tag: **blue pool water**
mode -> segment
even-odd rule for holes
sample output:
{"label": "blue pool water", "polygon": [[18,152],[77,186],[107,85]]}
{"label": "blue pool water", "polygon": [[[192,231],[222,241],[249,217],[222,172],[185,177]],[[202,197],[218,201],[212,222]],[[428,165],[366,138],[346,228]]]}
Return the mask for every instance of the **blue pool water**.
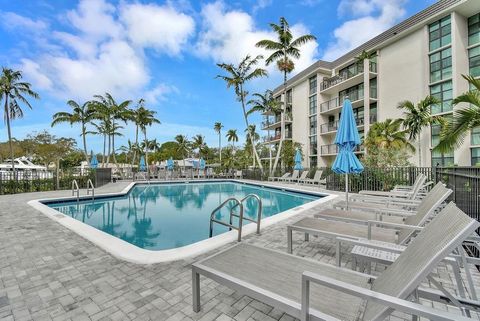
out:
{"label": "blue pool water", "polygon": [[[263,206],[263,218],[268,217],[312,201],[320,196],[283,191],[275,189],[231,182],[201,182],[197,183],[187,183],[136,185],[127,195],[77,202],[46,203],[48,206],[96,228],[144,249],[159,250],[177,248],[209,238],[209,222],[211,211],[229,197],[235,197],[239,199],[251,193],[257,194],[262,200]],[[257,201],[251,198],[246,201],[244,216],[256,219],[257,207]],[[215,218],[228,221],[228,208],[224,208]],[[228,228],[215,224],[214,235],[226,232]]]}

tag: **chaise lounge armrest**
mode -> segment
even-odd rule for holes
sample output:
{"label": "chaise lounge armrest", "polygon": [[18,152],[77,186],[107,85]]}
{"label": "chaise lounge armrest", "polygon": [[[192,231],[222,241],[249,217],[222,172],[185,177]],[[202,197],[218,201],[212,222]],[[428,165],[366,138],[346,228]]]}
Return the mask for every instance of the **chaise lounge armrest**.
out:
{"label": "chaise lounge armrest", "polygon": [[[446,321],[456,320],[461,321],[467,321],[472,320],[462,316],[439,310],[416,303],[388,295],[341,281],[311,272],[305,271],[302,275],[302,291],[301,314],[301,321],[308,321],[310,318],[310,284],[313,283],[333,289],[353,296],[362,298],[408,314],[424,317],[431,320]],[[386,317],[378,316],[375,320],[382,320]],[[330,320],[337,320],[334,317]]]}

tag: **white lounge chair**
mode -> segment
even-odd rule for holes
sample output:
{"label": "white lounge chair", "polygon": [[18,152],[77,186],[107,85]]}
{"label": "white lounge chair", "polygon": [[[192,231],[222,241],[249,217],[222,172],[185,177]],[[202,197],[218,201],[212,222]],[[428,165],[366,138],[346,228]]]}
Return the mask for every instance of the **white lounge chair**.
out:
{"label": "white lounge chair", "polygon": [[278,177],[274,176],[270,177],[268,177],[268,181],[275,181],[277,180],[286,178],[290,176],[292,174],[288,172],[284,173],[282,176]]}
{"label": "white lounge chair", "polygon": [[300,170],[294,170],[291,176],[284,179],[280,179],[277,181],[290,182],[298,180],[300,172],[298,171]]}
{"label": "white lounge chair", "polygon": [[298,181],[303,184],[313,184],[311,185],[319,184],[317,185],[325,184],[326,182],[326,180],[322,178],[323,171],[321,170],[317,170],[315,173],[313,178],[312,179],[308,178]]}
{"label": "white lounge chair", "polygon": [[419,174],[416,179],[413,185],[408,189],[394,189],[390,191],[377,191],[363,190],[359,191],[358,196],[359,198],[363,197],[364,198],[387,197],[400,198],[412,199],[416,199],[419,193],[424,186],[424,184],[427,178],[424,174]]}
{"label": "white lounge chair", "polygon": [[[430,274],[437,264],[463,242],[480,224],[457,209],[453,211],[442,211],[411,243],[392,265],[376,278],[368,275],[280,252],[245,244],[239,244],[193,264],[192,271],[193,310],[198,313],[201,309],[200,298],[200,275],[207,277],[240,293],[265,303],[303,321],[312,320],[383,320],[395,310],[433,320],[455,320],[462,321],[471,320],[461,316],[415,303],[407,299],[412,295],[440,301],[446,297],[443,293],[420,288],[421,282],[426,278],[434,280]],[[439,229],[445,233],[438,233]],[[457,301],[462,303],[461,298]]]}
{"label": "white lounge chair", "polygon": [[308,171],[303,171],[301,175],[297,179],[293,179],[289,182],[295,182],[299,183],[302,180],[306,179],[308,174]]}
{"label": "white lounge chair", "polygon": [[242,170],[236,170],[234,174],[234,178],[237,179],[242,179],[243,177],[243,175]]}

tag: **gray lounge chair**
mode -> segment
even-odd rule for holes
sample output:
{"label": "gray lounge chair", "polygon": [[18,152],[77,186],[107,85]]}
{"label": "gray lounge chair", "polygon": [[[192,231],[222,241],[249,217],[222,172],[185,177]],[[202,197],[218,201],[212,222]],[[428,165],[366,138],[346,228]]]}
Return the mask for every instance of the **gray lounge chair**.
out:
{"label": "gray lounge chair", "polygon": [[397,198],[416,199],[418,194],[421,190],[427,178],[424,174],[419,174],[411,188],[411,189],[394,190],[386,192],[387,191],[375,191],[365,190],[359,191],[358,196],[369,197],[390,197]]}
{"label": "gray lounge chair", "polygon": [[[321,236],[335,239],[339,237],[343,238],[380,241],[389,243],[406,244],[416,232],[420,231],[435,210],[448,196],[452,192],[439,184],[422,205],[418,212],[411,215],[406,216],[404,223],[396,223],[364,219],[355,219],[336,216],[317,215],[317,217],[311,218],[304,218],[292,224],[287,226],[287,240],[288,252],[292,254],[293,239],[292,235],[294,231],[305,233],[305,240],[308,240],[309,235]],[[337,253],[337,263],[340,259],[341,253]]]}
{"label": "gray lounge chair", "polygon": [[[311,320],[383,320],[395,310],[435,320],[470,320],[460,316],[415,303],[407,300],[412,295],[441,300],[441,296],[434,297],[433,291],[418,288],[425,278],[433,279],[429,275],[438,263],[463,242],[480,224],[457,209],[442,212],[417,236],[403,253],[377,278],[368,275],[280,252],[245,244],[239,244],[193,264],[192,271],[193,311],[200,312],[200,274],[243,294],[272,306],[304,321]],[[440,228],[445,233],[437,233]]]}
{"label": "gray lounge chair", "polygon": [[441,206],[452,192],[452,190],[447,188],[441,183],[439,181],[421,201],[416,210],[416,211],[395,210],[390,208],[385,208],[382,204],[374,208],[370,211],[351,210],[329,209],[324,209],[314,216],[329,219],[346,219],[355,222],[355,220],[361,220],[362,223],[367,220],[377,220],[398,223],[404,223],[411,225],[420,225],[422,220],[427,219]]}

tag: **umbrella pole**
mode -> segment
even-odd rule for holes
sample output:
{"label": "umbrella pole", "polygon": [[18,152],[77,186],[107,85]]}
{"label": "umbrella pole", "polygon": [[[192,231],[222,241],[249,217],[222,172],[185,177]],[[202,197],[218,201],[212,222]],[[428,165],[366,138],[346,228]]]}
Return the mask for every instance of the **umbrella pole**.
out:
{"label": "umbrella pole", "polygon": [[345,185],[346,201],[346,209],[348,210],[349,197],[348,196],[349,191],[348,184],[348,174],[346,174],[345,177]]}

